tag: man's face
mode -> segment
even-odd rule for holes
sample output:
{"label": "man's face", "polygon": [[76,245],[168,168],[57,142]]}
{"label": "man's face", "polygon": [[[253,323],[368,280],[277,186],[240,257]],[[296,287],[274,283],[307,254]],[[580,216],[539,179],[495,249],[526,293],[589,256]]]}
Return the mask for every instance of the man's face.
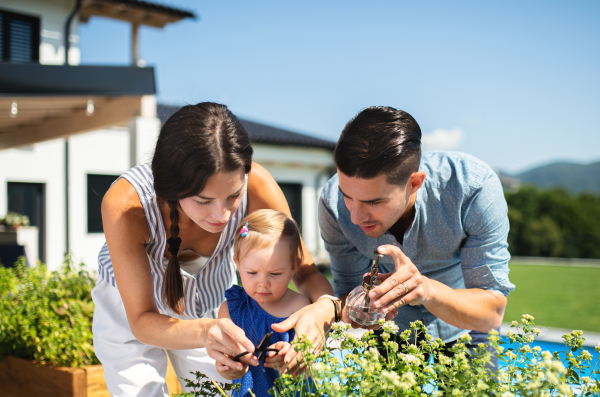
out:
{"label": "man's face", "polygon": [[388,183],[386,175],[382,174],[372,179],[365,179],[346,176],[338,170],[339,188],[344,198],[344,202],[351,214],[352,223],[359,225],[364,233],[370,237],[377,238],[381,236],[396,223],[406,210],[410,200],[411,186],[410,180],[405,186],[401,186]]}

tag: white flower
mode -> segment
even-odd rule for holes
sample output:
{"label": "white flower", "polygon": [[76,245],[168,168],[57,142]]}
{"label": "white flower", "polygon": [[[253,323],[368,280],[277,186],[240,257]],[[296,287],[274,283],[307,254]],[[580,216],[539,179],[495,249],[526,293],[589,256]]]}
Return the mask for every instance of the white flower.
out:
{"label": "white flower", "polygon": [[542,383],[537,379],[530,381],[528,385],[527,384],[527,389],[532,390],[538,389],[538,388],[542,386]]}
{"label": "white flower", "polygon": [[421,364],[421,360],[417,357],[411,354],[401,354],[400,356],[402,360],[406,363],[410,365],[410,364],[417,365],[417,366]]}
{"label": "white flower", "polygon": [[562,363],[562,362],[554,360],[550,365],[550,368],[560,373],[562,373],[566,371],[564,366]]}
{"label": "white flower", "polygon": [[512,327],[518,327],[518,322],[516,321],[512,321],[511,326]]}
{"label": "white flower", "polygon": [[553,384],[558,382],[558,377],[552,372],[548,372],[547,374],[547,378],[548,382],[552,383]]}
{"label": "white flower", "polygon": [[396,386],[400,386],[400,377],[397,373],[384,370],[380,373],[383,378],[388,380],[388,381]]}
{"label": "white flower", "polygon": [[350,327],[350,325],[343,322],[344,321],[340,321],[332,324],[331,329],[331,331],[347,331]]}
{"label": "white flower", "polygon": [[516,396],[512,393],[508,391],[504,392],[501,396],[502,397],[514,397]]}
{"label": "white flower", "polygon": [[569,385],[563,383],[557,386],[558,390],[564,395],[571,395],[572,393],[572,391]]}
{"label": "white flower", "polygon": [[391,334],[395,334],[399,331],[399,327],[398,326],[395,322],[391,321],[386,321],[382,326],[384,331],[389,333]]}

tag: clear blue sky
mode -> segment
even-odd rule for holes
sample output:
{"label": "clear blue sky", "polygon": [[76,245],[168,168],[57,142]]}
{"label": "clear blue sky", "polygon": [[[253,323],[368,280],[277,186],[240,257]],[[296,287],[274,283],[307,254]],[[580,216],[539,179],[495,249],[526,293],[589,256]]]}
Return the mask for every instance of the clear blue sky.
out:
{"label": "clear blue sky", "polygon": [[[172,24],[163,29],[145,27],[140,30],[140,55],[156,71],[159,103],[177,104],[213,101],[225,103],[239,116],[334,140],[345,124],[358,110],[371,105],[389,105],[409,112],[418,120],[429,148],[446,148],[468,152],[505,171],[517,172],[545,163],[561,160],[585,163],[600,160],[600,1],[504,1],[500,2],[458,1],[307,1],[217,1],[173,0],[168,2],[152,0],[193,11],[201,18]],[[80,27],[83,64],[125,64],[129,62],[130,26],[125,23],[98,17]]]}

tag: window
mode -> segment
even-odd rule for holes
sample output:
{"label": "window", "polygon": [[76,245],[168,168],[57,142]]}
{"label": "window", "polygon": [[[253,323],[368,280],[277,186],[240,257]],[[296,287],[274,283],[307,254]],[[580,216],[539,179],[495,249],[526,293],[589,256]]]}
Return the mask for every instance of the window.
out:
{"label": "window", "polygon": [[35,17],[28,16],[0,10],[0,61],[20,63],[31,63],[39,61],[40,29],[40,19]]}
{"label": "window", "polygon": [[87,215],[88,233],[103,233],[101,210],[101,205],[103,197],[113,183],[119,176],[117,175],[109,175],[87,174]]}
{"label": "window", "polygon": [[292,183],[278,183],[286,199],[290,209],[293,218],[297,223],[302,232],[302,225],[301,221],[302,217],[302,184]]}
{"label": "window", "polygon": [[41,183],[33,183],[7,182],[7,194],[8,202],[7,211],[11,211],[27,215],[30,221],[30,225],[38,227],[38,257],[43,263],[45,260],[45,184]]}

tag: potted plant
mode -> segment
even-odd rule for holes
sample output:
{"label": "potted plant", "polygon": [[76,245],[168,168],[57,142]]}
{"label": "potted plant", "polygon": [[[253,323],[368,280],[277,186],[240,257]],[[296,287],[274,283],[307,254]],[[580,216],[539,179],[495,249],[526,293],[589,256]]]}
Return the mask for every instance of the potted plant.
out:
{"label": "potted plant", "polygon": [[9,211],[2,220],[0,218],[0,225],[4,225],[9,228],[13,228],[15,229],[21,226],[30,226],[30,221],[27,215],[20,214],[16,212]]}
{"label": "potted plant", "polygon": [[[0,386],[0,396],[90,396],[97,397],[110,396],[106,387],[102,368],[94,353],[91,328],[94,306],[90,294],[96,282],[81,264],[77,270],[73,265],[68,255],[60,271],[48,272],[45,265],[27,268],[22,257],[15,268],[0,268]],[[171,367],[168,376],[169,389],[176,393],[180,392],[179,383]]]}

